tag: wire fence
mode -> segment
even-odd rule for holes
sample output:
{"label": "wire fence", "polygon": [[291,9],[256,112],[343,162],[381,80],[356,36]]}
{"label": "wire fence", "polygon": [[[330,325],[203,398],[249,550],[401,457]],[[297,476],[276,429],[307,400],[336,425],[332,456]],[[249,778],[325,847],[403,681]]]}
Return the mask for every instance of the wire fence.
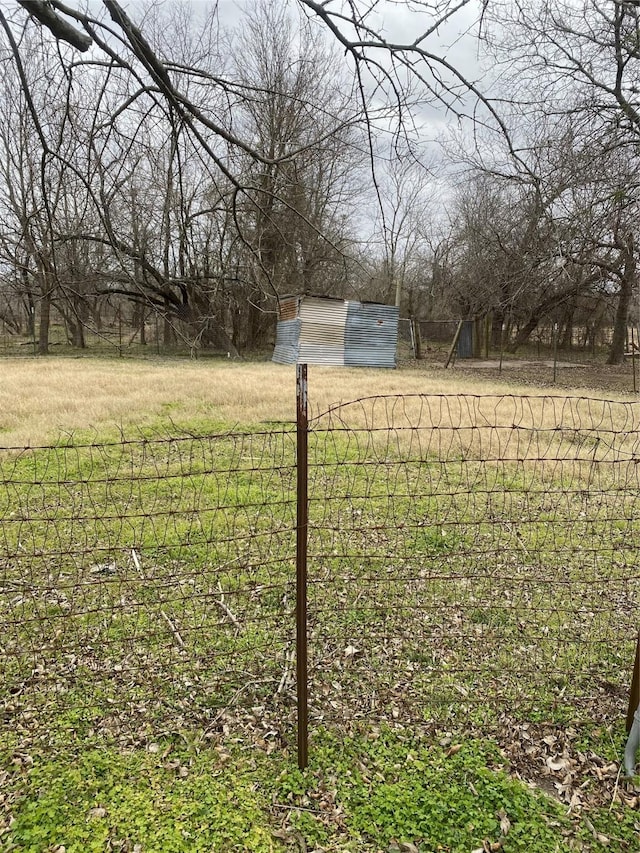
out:
{"label": "wire fence", "polygon": [[27,738],[96,731],[135,743],[161,731],[222,729],[231,708],[248,709],[282,694],[290,669],[292,633],[290,619],[295,541],[295,441],[287,429],[268,432],[142,439],[2,451],[0,469],[0,617],[5,628],[0,653],[5,726]]}
{"label": "wire fence", "polygon": [[[501,731],[541,720],[560,725],[607,724],[624,718],[638,626],[640,502],[640,408],[638,404],[579,398],[449,395],[366,398],[311,417],[308,432],[308,680],[310,727],[381,723]],[[247,724],[269,738],[290,738],[295,728],[296,432],[294,424],[267,430],[66,444],[0,451],[0,665],[4,731],[19,744],[102,732],[134,745],[168,731],[224,732]]]}
{"label": "wire fence", "polygon": [[[122,311],[113,311],[101,321],[99,326],[90,322],[81,322],[75,327],[83,332],[80,340],[74,340],[70,330],[63,323],[54,321],[50,324],[47,341],[47,350],[54,355],[102,355],[112,357],[133,357],[180,356],[194,358],[201,356],[226,354],[221,347],[204,348],[197,336],[184,334],[178,323],[165,323],[164,317],[155,313],[148,315],[143,331],[140,323],[133,323],[131,318],[125,319]],[[0,356],[13,357],[31,357],[40,353],[40,345],[37,326],[17,332],[0,319]]]}
{"label": "wire fence", "polygon": [[[475,330],[481,330],[481,340],[477,343],[476,354],[478,358],[495,358],[502,352],[505,357],[551,359],[558,349],[564,358],[576,362],[591,362],[609,352],[613,338],[613,327],[609,325],[594,327],[588,324],[579,324],[561,332],[551,323],[539,325],[524,343],[518,346],[515,354],[510,350],[519,329],[515,328],[502,334],[499,328],[487,327],[484,321]],[[417,343],[415,336],[419,336],[419,351],[422,358],[439,358],[448,351],[454,339],[458,324],[457,320],[416,320],[400,318],[398,329],[399,340],[416,355]],[[632,339],[637,336],[637,329],[630,325],[626,332],[626,351],[629,356],[634,348]],[[463,358],[472,357],[468,352]]]}
{"label": "wire fence", "polygon": [[310,467],[310,643],[316,713],[324,718],[427,722],[437,720],[448,725],[465,717],[486,728],[503,720],[608,721],[625,716],[638,623],[640,580],[637,545],[640,520],[640,407],[636,404],[554,397],[467,396],[370,398],[336,408],[312,421],[313,457]]}

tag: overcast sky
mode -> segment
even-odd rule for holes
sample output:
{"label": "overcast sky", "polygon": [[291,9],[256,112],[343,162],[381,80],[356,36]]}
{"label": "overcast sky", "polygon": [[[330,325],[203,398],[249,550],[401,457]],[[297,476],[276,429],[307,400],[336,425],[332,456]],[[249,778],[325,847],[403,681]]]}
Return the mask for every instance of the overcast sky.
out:
{"label": "overcast sky", "polygon": [[[480,16],[481,4],[475,0],[459,10],[423,44],[430,52],[444,57],[470,81],[486,83],[486,71],[482,67],[480,47],[477,37],[477,23]],[[409,43],[434,24],[431,15],[416,10],[416,4],[378,0],[374,14],[367,20],[391,42]],[[416,119],[426,137],[437,138],[454,118],[442,104],[424,102],[416,113]],[[233,27],[241,22],[243,10],[255,8],[255,0],[218,0],[219,16],[222,25]],[[294,12],[298,7],[294,0],[289,0],[290,7]],[[461,105],[462,109],[471,108],[471,99]],[[387,58],[378,53],[377,57],[386,62]],[[196,2],[206,4],[210,0],[196,0]],[[363,8],[369,4],[362,3]]]}

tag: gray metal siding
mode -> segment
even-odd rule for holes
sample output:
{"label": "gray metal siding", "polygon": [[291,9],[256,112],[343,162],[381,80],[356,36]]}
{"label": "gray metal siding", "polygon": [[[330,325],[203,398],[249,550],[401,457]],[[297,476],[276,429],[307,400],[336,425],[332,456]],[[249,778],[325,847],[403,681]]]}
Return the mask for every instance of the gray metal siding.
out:
{"label": "gray metal siding", "polygon": [[297,363],[299,355],[299,343],[301,324],[301,319],[278,321],[277,328],[276,342],[272,359],[273,362],[284,364],[293,364]]}
{"label": "gray metal siding", "polygon": [[362,303],[349,301],[348,307],[345,337],[345,366],[364,366],[394,368],[396,364],[396,353],[399,311],[397,307],[368,303]]}
{"label": "gray metal siding", "polygon": [[468,320],[463,322],[462,328],[460,334],[457,345],[457,356],[462,359],[473,358],[473,321]]}

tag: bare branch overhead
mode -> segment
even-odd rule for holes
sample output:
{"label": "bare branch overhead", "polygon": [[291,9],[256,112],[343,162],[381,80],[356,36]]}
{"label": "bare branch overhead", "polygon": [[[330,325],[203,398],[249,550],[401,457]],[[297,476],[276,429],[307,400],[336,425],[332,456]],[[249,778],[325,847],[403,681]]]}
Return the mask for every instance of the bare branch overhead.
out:
{"label": "bare branch overhead", "polygon": [[56,38],[66,42],[82,52],[86,52],[92,44],[92,37],[74,27],[51,7],[53,6],[43,0],[17,0],[18,4],[24,8],[30,15],[50,30]]}

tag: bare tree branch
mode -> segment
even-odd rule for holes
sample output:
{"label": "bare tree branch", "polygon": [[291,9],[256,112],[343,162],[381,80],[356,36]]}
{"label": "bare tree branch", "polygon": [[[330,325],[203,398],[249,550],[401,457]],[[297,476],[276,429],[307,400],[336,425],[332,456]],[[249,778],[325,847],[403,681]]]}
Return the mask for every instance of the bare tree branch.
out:
{"label": "bare tree branch", "polygon": [[92,44],[91,37],[73,27],[64,19],[58,15],[50,5],[43,0],[17,0],[18,4],[24,8],[31,16],[47,27],[56,38],[66,42],[82,52],[86,52]]}

